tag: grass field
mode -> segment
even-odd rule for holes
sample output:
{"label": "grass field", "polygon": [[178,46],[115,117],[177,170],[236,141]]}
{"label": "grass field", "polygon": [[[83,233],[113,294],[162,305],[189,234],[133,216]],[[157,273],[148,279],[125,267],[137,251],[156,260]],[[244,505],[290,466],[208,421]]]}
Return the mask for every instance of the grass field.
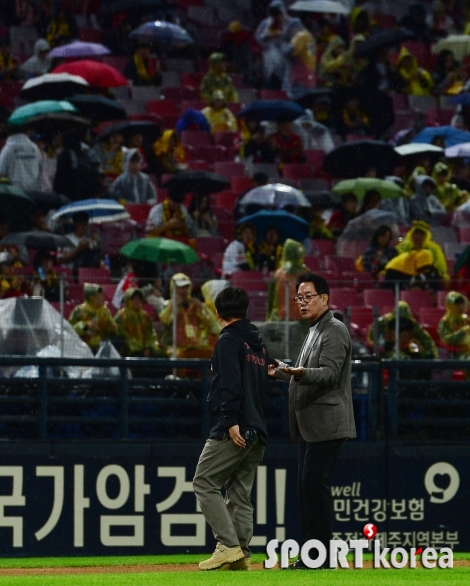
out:
{"label": "grass field", "polygon": [[[380,570],[371,569],[306,572],[297,572],[259,569],[251,572],[199,572],[196,564],[207,556],[196,555],[116,557],[50,558],[0,559],[0,586],[152,586],[156,585],[169,586],[290,586],[330,585],[339,586],[426,586],[448,586],[460,584],[470,584],[470,554],[454,554],[456,566],[452,569]],[[265,558],[264,554],[253,555],[253,563],[261,563]],[[184,571],[173,571],[174,566],[185,564]],[[366,555],[365,560],[372,559]]]}

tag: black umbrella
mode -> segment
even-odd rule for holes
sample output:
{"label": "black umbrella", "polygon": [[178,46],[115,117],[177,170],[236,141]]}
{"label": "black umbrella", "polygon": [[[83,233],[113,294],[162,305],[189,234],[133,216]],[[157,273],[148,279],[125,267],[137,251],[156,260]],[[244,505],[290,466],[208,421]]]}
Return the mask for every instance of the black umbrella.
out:
{"label": "black umbrella", "polygon": [[312,206],[315,207],[325,209],[339,205],[342,199],[336,194],[327,190],[322,190],[320,191],[308,191],[304,193],[305,196]]}
{"label": "black umbrella", "polygon": [[11,220],[21,218],[26,216],[30,216],[37,206],[32,199],[23,190],[4,181],[0,181],[0,209],[2,215]]}
{"label": "black umbrella", "polygon": [[276,121],[280,120],[287,121],[292,121],[305,114],[305,110],[296,103],[285,100],[256,100],[251,104],[238,112],[237,116],[242,117],[251,117],[265,121]]}
{"label": "black umbrella", "polygon": [[94,121],[101,121],[120,120],[126,118],[126,111],[117,101],[97,95],[74,95],[67,99],[75,106],[81,115],[91,119]]}
{"label": "black umbrella", "polygon": [[292,94],[292,98],[294,102],[295,102],[303,108],[307,108],[311,109],[312,107],[318,100],[331,98],[334,90],[330,88],[326,88],[306,89],[305,88]]}
{"label": "black umbrella", "polygon": [[101,3],[100,14],[104,17],[111,16],[117,13],[124,12],[146,11],[150,13],[156,10],[167,8],[165,0],[105,0]]}
{"label": "black umbrella", "polygon": [[26,100],[32,101],[49,100],[63,100],[74,94],[84,93],[89,90],[89,84],[82,78],[66,73],[61,74],[47,74],[28,80],[23,86],[21,92],[20,97]]}
{"label": "black umbrella", "polygon": [[368,38],[366,41],[359,43],[355,51],[354,55],[356,58],[368,56],[371,57],[381,49],[396,46],[407,40],[414,38],[415,34],[406,29],[389,29],[377,33]]}
{"label": "black umbrella", "polygon": [[30,119],[27,122],[27,126],[33,128],[38,133],[42,135],[49,136],[56,134],[58,132],[64,132],[68,130],[75,130],[84,132],[89,125],[90,124],[88,120],[72,114],[62,113],[55,114],[43,114]]}
{"label": "black umbrella", "polygon": [[336,177],[347,178],[355,178],[364,176],[369,169],[375,168],[379,177],[392,174],[394,168],[399,165],[400,158],[392,146],[382,141],[364,140],[359,141],[344,143],[326,155],[323,165],[323,170],[328,173]]}
{"label": "black umbrella", "polygon": [[0,246],[25,246],[26,248],[37,249],[47,249],[49,250],[63,247],[70,248],[74,248],[73,243],[66,237],[43,231],[32,231],[28,232],[22,232],[10,233],[0,241]]}
{"label": "black umbrella", "polygon": [[222,191],[230,186],[230,181],[223,176],[216,173],[212,173],[204,171],[188,171],[176,174],[164,183],[163,187],[179,193],[195,193],[199,194],[206,193],[216,193]]}
{"label": "black umbrella", "polygon": [[126,140],[131,136],[137,133],[141,133],[143,136],[145,141],[152,143],[159,139],[162,133],[160,128],[156,123],[148,121],[124,121],[110,126],[96,137],[95,141],[101,141],[105,140],[115,133],[119,133],[123,135]]}
{"label": "black umbrella", "polygon": [[70,199],[64,195],[54,192],[48,192],[33,190],[29,191],[26,191],[26,193],[35,203],[38,209],[39,209],[45,213],[52,209],[58,209],[63,206],[71,203]]}

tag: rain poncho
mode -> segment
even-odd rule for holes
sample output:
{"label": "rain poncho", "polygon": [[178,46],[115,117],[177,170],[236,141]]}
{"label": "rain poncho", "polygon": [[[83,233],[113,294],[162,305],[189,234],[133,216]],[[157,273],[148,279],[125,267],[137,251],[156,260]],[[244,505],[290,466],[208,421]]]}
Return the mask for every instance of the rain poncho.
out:
{"label": "rain poncho", "polygon": [[[435,164],[431,175],[436,182],[434,193],[444,207],[446,211],[451,212],[455,211],[455,209],[467,200],[468,196],[467,192],[463,192],[454,184],[450,183],[451,172],[448,166],[445,163],[439,162]],[[443,174],[446,173],[446,181],[443,185],[439,185],[438,179],[441,174]]]}
{"label": "rain poncho", "polygon": [[418,175],[415,180],[415,193],[411,198],[409,203],[410,207],[410,220],[424,221],[433,226],[440,226],[447,215],[446,210],[436,195],[428,195],[424,188],[424,183],[431,181],[435,187],[436,185],[435,180],[426,175]]}
{"label": "rain poncho", "polygon": [[317,55],[315,39],[307,29],[303,28],[293,36],[290,42],[291,48],[288,54],[289,58],[288,71],[286,78],[287,84],[284,89],[291,91],[299,90],[301,88],[313,89],[316,85],[316,73]]}
{"label": "rain poncho", "polygon": [[[95,352],[98,350],[102,339],[114,337],[117,330],[116,325],[108,308],[103,305],[98,307],[95,300],[97,294],[102,288],[98,285],[89,283],[85,283],[84,288],[84,302],[74,308],[68,320],[82,340]],[[90,323],[94,323],[94,327],[93,331],[90,330]]]}
{"label": "rain poncho", "polygon": [[[404,47],[402,47],[397,59],[397,68],[399,74],[406,84],[406,93],[409,95],[430,95],[430,91],[433,86],[433,80],[431,74],[423,68],[418,67],[418,63],[415,57]],[[406,57],[410,57],[411,61],[411,67],[407,68],[403,67],[403,61]]]}
{"label": "rain poncho", "polygon": [[301,319],[298,307],[293,300],[296,294],[295,283],[299,274],[306,272],[310,272],[304,263],[306,251],[305,247],[301,243],[288,238],[284,244],[280,267],[275,273],[273,279],[269,285],[267,315],[267,321],[283,321],[286,317],[286,282],[288,282],[288,292],[289,320]]}
{"label": "rain poncho", "polygon": [[[328,45],[320,61],[319,70],[319,75],[327,85],[331,86],[337,83],[345,85],[350,83],[352,74],[353,62],[351,55],[346,49],[346,43],[341,37],[335,36]],[[345,50],[339,55],[335,56],[335,52],[341,47]]]}
{"label": "rain poncho", "polygon": [[219,64],[226,59],[225,54],[216,52],[211,54],[209,58],[209,72],[202,78],[200,89],[200,95],[201,99],[210,102],[215,91],[218,90],[223,92],[226,102],[238,102],[239,98],[232,80],[228,74],[218,71]]}
{"label": "rain poncho", "polygon": [[[182,145],[176,130],[169,129],[164,131],[161,137],[154,143],[153,148],[154,153],[158,159],[158,165],[160,173],[175,173],[178,169],[178,165],[184,163],[186,159],[186,151]],[[172,142],[175,146],[173,147]]]}
{"label": "rain poncho", "polygon": [[235,132],[238,130],[238,126],[236,118],[229,108],[227,108],[225,103],[223,108],[219,109],[215,109],[213,106],[215,100],[220,99],[226,100],[222,91],[217,90],[212,94],[211,105],[203,109],[202,113],[205,117],[210,125],[212,133],[219,132]]}
{"label": "rain poncho", "polygon": [[427,235],[422,248],[431,251],[433,257],[433,265],[441,277],[447,282],[449,282],[450,278],[448,274],[447,262],[443,250],[437,243],[432,240],[432,234],[429,228],[429,225],[424,222],[418,222],[414,221],[412,228],[408,232],[402,242],[397,245],[397,250],[401,253],[416,250],[413,243],[412,238],[413,231],[417,229],[422,231]]}
{"label": "rain poncho", "polygon": [[121,148],[117,150],[111,149],[109,140],[105,141],[98,141],[90,150],[89,155],[95,157],[99,162],[100,168],[99,166],[100,172],[105,174],[107,178],[114,180],[122,173],[123,169],[124,152]]}
{"label": "rain poncho", "polygon": [[128,169],[131,159],[135,154],[139,154],[141,160],[140,152],[136,149],[129,149],[126,153],[124,159],[124,172],[116,179],[111,188],[112,196],[118,201],[126,203],[137,203],[139,204],[156,201],[157,197],[156,191],[149,178],[149,176],[141,172],[135,173],[130,173]]}
{"label": "rain poncho", "polygon": [[42,165],[42,156],[40,150],[35,143],[31,141],[27,135],[23,133],[18,133],[8,137],[4,146],[0,154],[0,175],[8,178],[12,184],[24,190],[35,190],[39,189],[41,179]]}
{"label": "rain poncho", "polygon": [[[446,313],[440,321],[438,327],[438,332],[441,339],[445,344],[454,347],[454,352],[457,353],[459,358],[466,359],[470,359],[470,318],[467,314],[468,308],[468,299],[461,292],[451,291],[446,295]],[[463,302],[463,311],[459,310],[456,305],[459,302]]]}
{"label": "rain poncho", "polygon": [[[177,357],[187,356],[187,350],[201,351],[201,357],[210,355],[216,340],[220,332],[220,327],[213,312],[204,303],[196,303],[191,296],[192,290],[191,286],[188,299],[188,308],[178,302],[176,335],[177,339]],[[170,299],[159,315],[160,320],[164,326],[162,342],[170,355],[172,351],[172,338],[174,313],[173,302],[173,292],[175,285],[175,281],[192,282],[184,273],[175,273],[171,279],[170,284]]]}
{"label": "rain poncho", "polygon": [[38,39],[35,44],[34,49],[34,55],[32,56],[21,65],[20,69],[23,74],[30,75],[41,75],[46,74],[50,70],[52,59],[48,57],[41,59],[40,54],[41,52],[50,51],[51,48],[46,39]]}
{"label": "rain poncho", "polygon": [[115,317],[115,321],[118,328],[118,334],[124,338],[124,345],[121,350],[122,356],[133,356],[143,354],[146,350],[150,351],[152,356],[163,356],[164,354],[159,345],[151,316],[144,309],[135,310],[132,305],[132,298],[136,292],[140,292],[144,301],[145,297],[141,289],[136,288],[132,288],[127,290],[124,296],[124,306]]}
{"label": "rain poncho", "polygon": [[334,149],[335,146],[329,130],[326,126],[316,122],[312,110],[306,109],[304,114],[293,122],[294,130],[302,139],[304,149],[309,149],[322,150],[327,153]]}
{"label": "rain poncho", "polygon": [[[411,310],[408,304],[403,301],[399,301],[400,354],[400,359],[408,359],[412,357],[427,359],[438,358],[438,350],[432,338],[413,317]],[[373,323],[368,330],[368,338],[370,345],[374,344],[375,336],[378,335],[380,356],[383,358],[395,358],[395,331],[396,309],[391,312],[378,317],[377,332],[376,334]]]}

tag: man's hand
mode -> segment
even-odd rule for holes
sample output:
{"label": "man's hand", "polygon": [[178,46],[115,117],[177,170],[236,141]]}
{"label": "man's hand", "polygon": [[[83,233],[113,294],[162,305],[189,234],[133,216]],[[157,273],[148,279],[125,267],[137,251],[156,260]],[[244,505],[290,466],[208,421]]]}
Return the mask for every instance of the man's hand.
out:
{"label": "man's hand", "polygon": [[303,367],[297,367],[281,366],[280,365],[279,370],[289,375],[293,376],[297,378],[301,377],[305,370],[305,368]]}
{"label": "man's hand", "polygon": [[233,444],[240,449],[244,449],[246,447],[246,443],[244,439],[240,434],[239,431],[239,425],[235,425],[229,428],[229,432],[230,438]]}

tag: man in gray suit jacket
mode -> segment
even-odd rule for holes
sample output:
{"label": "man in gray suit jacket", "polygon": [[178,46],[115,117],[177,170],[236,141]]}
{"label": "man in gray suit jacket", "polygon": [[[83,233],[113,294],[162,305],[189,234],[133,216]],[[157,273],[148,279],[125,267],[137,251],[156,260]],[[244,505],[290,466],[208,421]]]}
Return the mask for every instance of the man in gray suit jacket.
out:
{"label": "man in gray suit jacket", "polygon": [[[310,328],[294,368],[281,362],[269,368],[269,375],[289,382],[289,421],[291,438],[298,446],[298,498],[302,543],[312,539],[319,539],[328,549],[332,534],[332,522],[333,514],[331,493],[328,483],[337,461],[342,443],[347,439],[356,437],[352,400],[351,381],[351,340],[346,325],[334,318],[328,307],[329,297],[329,286],[325,279],[313,273],[299,274],[296,285],[297,291],[296,302],[299,306],[302,318],[310,322]],[[289,567],[292,569],[308,569],[300,560]]]}

